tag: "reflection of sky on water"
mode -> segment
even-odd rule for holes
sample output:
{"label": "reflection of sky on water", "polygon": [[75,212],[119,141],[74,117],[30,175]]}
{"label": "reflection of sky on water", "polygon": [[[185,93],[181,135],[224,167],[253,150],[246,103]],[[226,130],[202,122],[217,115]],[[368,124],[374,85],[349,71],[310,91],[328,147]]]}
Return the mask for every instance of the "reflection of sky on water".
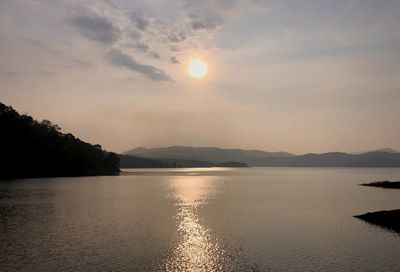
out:
{"label": "reflection of sky on water", "polygon": [[399,237],[356,219],[352,215],[377,210],[390,210],[400,207],[400,191],[369,188],[357,185],[364,182],[384,179],[395,180],[400,176],[400,169],[368,168],[249,168],[224,171],[212,175],[206,172],[200,176],[178,176],[174,173],[162,176],[129,176],[38,179],[0,183],[0,271],[61,271],[218,271],[252,272],[261,271],[398,271],[400,246]]}
{"label": "reflection of sky on water", "polygon": [[225,251],[219,243],[217,238],[210,233],[209,229],[201,223],[201,218],[199,218],[198,209],[201,205],[206,204],[210,198],[215,194],[215,189],[212,181],[210,177],[202,176],[204,177],[177,177],[171,181],[171,185],[173,192],[173,196],[177,202],[177,213],[176,218],[178,222],[178,235],[180,238],[179,242],[171,257],[167,261],[165,265],[166,271],[226,271],[228,262],[225,261]]}

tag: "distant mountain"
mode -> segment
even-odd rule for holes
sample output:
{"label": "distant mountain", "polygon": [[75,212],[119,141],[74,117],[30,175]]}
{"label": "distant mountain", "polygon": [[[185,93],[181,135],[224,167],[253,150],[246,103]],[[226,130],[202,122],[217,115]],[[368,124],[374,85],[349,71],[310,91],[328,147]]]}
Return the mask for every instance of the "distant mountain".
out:
{"label": "distant mountain", "polygon": [[158,148],[144,148],[142,147],[133,149],[124,153],[125,154],[138,156],[146,158],[152,158],[161,159],[165,158],[172,159],[194,160],[205,161],[216,163],[220,163],[229,161],[242,162],[272,157],[290,157],[294,155],[286,152],[269,152],[257,150],[228,149],[217,148],[213,147],[197,147],[175,146],[170,147]]}
{"label": "distant mountain", "polygon": [[400,153],[378,152],[370,152],[362,154],[351,154],[336,152],[330,152],[332,153],[316,154],[307,154],[289,157],[273,158],[274,157],[264,159],[254,160],[250,162],[244,161],[252,166],[282,166],[305,167],[400,167]]}
{"label": "distant mountain", "polygon": [[246,163],[250,166],[282,166],[305,167],[400,167],[400,153],[381,151],[376,151],[359,154],[351,154],[339,152],[334,152],[319,154],[312,154],[296,155],[284,152],[269,152],[257,150],[225,149],[210,147],[195,147],[173,146],[174,147],[156,148],[136,148],[125,153],[128,154],[133,154],[141,157],[172,161],[186,160],[207,161],[215,163],[221,163],[227,161],[234,161]]}
{"label": "distant mountain", "polygon": [[[399,153],[399,151],[389,148],[381,148],[383,149],[378,149],[370,151],[369,152],[381,152],[395,153]],[[364,152],[364,153],[368,153],[368,152]]]}
{"label": "distant mountain", "polygon": [[389,148],[380,148],[382,149],[378,149],[366,151],[356,152],[350,154],[363,154],[373,152],[380,152],[395,153],[400,153],[399,151]]}

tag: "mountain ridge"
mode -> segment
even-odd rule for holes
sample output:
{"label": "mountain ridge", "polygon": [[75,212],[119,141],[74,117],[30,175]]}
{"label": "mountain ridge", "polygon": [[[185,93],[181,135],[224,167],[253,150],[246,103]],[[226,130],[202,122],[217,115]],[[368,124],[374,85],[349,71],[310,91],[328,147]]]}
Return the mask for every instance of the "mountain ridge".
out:
{"label": "mountain ridge", "polygon": [[204,147],[170,146],[171,147],[149,148],[141,147],[130,150],[123,154],[133,155],[146,158],[175,160],[203,160],[218,163],[225,161],[236,161],[245,163],[251,166],[281,166],[310,167],[314,166],[321,167],[400,167],[400,153],[385,151],[372,151],[359,154],[354,154],[343,152],[309,153],[298,155],[286,152],[270,152],[259,150],[227,149],[212,147]]}
{"label": "mountain ridge", "polygon": [[270,152],[254,149],[250,150],[234,148],[228,149],[213,147],[203,147],[181,146],[168,146],[170,147],[150,148],[140,147],[124,152],[123,155],[132,155],[153,158],[165,158],[184,159],[201,160],[215,162],[240,161],[243,157],[248,158],[281,157],[294,156],[294,154],[286,152]]}

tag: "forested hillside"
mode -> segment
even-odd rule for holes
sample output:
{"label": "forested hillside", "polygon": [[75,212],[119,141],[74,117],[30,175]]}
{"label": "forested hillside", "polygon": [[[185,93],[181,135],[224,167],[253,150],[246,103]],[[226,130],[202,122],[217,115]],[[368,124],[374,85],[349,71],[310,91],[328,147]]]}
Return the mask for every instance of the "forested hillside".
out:
{"label": "forested hillside", "polygon": [[11,107],[0,103],[0,150],[1,154],[0,169],[0,179],[28,178],[33,177],[74,176],[99,175],[114,175],[119,173],[119,160],[116,154],[103,150],[100,145],[94,145],[84,142],[70,134],[66,134],[62,133],[60,127],[47,120],[39,121],[34,120],[31,116],[21,115]]}

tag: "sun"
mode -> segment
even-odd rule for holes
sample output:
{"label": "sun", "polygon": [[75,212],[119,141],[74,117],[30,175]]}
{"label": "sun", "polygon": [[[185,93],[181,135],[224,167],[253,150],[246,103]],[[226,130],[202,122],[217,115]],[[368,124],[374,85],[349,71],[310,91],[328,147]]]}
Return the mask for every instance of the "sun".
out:
{"label": "sun", "polygon": [[205,62],[199,59],[192,59],[190,62],[188,67],[188,71],[189,75],[195,78],[201,78],[205,76],[207,74],[208,70],[207,66]]}

